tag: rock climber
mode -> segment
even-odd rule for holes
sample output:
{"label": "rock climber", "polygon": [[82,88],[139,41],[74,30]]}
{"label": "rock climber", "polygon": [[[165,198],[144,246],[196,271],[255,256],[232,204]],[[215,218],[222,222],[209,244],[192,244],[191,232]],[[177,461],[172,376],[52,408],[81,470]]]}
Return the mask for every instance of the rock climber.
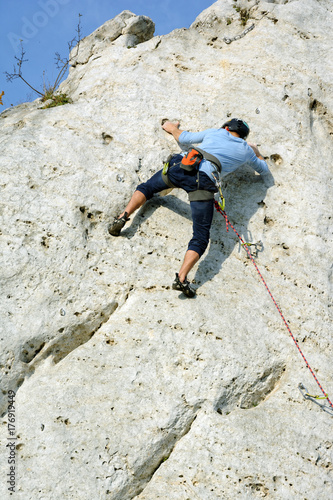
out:
{"label": "rock climber", "polygon": [[[193,235],[190,241],[181,267],[171,288],[181,291],[188,297],[194,297],[196,292],[187,279],[187,275],[203,254],[208,246],[214,207],[214,194],[218,191],[217,187],[221,178],[246,163],[261,175],[269,172],[268,166],[255,144],[247,143],[246,139],[250,131],[248,124],[244,121],[237,118],[232,118],[219,129],[212,128],[196,133],[180,130],[180,123],[162,120],[162,127],[167,133],[171,134],[180,145],[191,148],[188,154],[175,154],[168,160],[168,170],[163,169],[154,174],[148,181],[138,185],[125,210],[110,224],[108,231],[113,236],[118,236],[132,213],[140,207],[156,193],[175,187],[185,190],[189,196],[193,225]],[[194,146],[200,143],[200,149]],[[191,166],[191,160],[195,167]]]}

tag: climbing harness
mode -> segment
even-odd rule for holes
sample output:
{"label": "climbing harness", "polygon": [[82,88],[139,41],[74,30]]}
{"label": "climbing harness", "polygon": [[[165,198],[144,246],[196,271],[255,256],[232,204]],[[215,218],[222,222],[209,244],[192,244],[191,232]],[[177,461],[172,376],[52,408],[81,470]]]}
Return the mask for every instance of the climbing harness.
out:
{"label": "climbing harness", "polygon": [[228,37],[224,37],[223,40],[226,44],[230,44],[232,42],[242,38],[243,37],[248,33],[255,28],[255,24],[253,24],[246,29],[240,34],[230,38]]}
{"label": "climbing harness", "polygon": [[[324,390],[314,372],[310,366],[301,349],[297,341],[292,333],[290,328],[282,312],[274,298],[256,263],[247,245],[234,227],[230,222],[225,211],[221,209],[219,203],[215,200],[215,207],[218,212],[223,216],[226,222],[226,228],[228,233],[228,226],[230,226],[233,230],[239,239],[253,264],[261,279],[265,287],[278,311],[292,339],[304,361],[307,367],[315,380],[323,395],[323,399],[327,400],[332,410],[333,410],[333,404]],[[316,396],[312,396],[307,393],[302,395],[308,399],[318,399],[322,397]]]}
{"label": "climbing harness", "polygon": [[[195,149],[192,148],[189,152],[183,159],[180,165],[183,168],[187,170],[193,170],[195,167],[197,171],[197,181],[199,184],[199,168],[200,162],[204,159],[208,161],[213,164],[217,172],[221,174],[222,168],[221,163],[216,157],[209,153],[201,149],[196,147]],[[214,197],[214,192],[199,189],[189,193],[189,201],[199,201],[213,199]],[[219,202],[222,209],[224,210],[225,203],[221,188],[221,182],[217,180],[217,178],[212,172],[215,182],[215,184],[219,192],[220,198]],[[193,162],[193,166],[189,166],[191,161]],[[187,159],[185,163],[185,158]]]}
{"label": "climbing harness", "polygon": [[[170,166],[170,163],[174,155],[171,153],[164,164],[162,171],[162,178],[166,185],[171,189],[176,187],[170,180],[168,174],[169,169],[176,165],[178,165],[185,170],[189,172],[197,173],[197,183],[198,189],[188,192],[189,201],[205,201],[214,199],[214,191],[200,189],[199,184],[199,166],[202,160],[205,159],[213,164],[217,171],[221,172],[222,169],[221,164],[216,157],[199,148],[191,148],[187,154],[183,156],[181,161]],[[215,183],[220,193],[221,204],[221,208],[224,209],[224,200],[220,183],[214,175]]]}

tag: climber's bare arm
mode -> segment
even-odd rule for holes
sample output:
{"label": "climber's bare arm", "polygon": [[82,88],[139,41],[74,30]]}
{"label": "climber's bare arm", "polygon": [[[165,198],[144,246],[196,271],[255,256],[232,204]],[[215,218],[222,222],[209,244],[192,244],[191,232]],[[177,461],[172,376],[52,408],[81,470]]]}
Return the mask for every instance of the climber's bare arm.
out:
{"label": "climber's bare arm", "polygon": [[264,160],[264,158],[259,151],[259,150],[256,144],[250,143],[247,144],[253,149],[253,150],[256,155],[259,159]]}
{"label": "climber's bare arm", "polygon": [[183,131],[179,129],[180,123],[178,122],[172,123],[174,122],[166,121],[162,126],[163,129],[170,134],[178,141],[178,140],[180,136]]}

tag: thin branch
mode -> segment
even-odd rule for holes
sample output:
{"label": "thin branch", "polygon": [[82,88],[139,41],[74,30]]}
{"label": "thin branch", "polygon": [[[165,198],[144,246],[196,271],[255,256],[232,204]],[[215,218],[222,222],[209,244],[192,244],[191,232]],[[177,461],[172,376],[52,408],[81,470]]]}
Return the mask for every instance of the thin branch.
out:
{"label": "thin branch", "polygon": [[24,59],[25,53],[23,47],[22,40],[20,44],[21,46],[21,53],[20,57],[14,56],[17,61],[16,66],[18,67],[18,71],[14,65],[14,69],[13,67],[14,72],[12,73],[5,72],[7,82],[12,82],[14,79],[19,78],[33,90],[33,91],[42,96],[43,94],[39,91],[36,89],[25,80],[22,75],[22,67],[23,63],[28,61],[28,59]]}
{"label": "thin branch", "polygon": [[[69,53],[69,58],[61,58],[60,54],[58,53],[55,54],[56,66],[59,71],[54,83],[47,91],[46,87],[44,82],[44,93],[39,91],[26,81],[22,74],[22,67],[23,63],[28,61],[28,59],[24,59],[25,53],[23,46],[22,39],[20,42],[21,50],[21,54],[19,57],[15,56],[16,64],[12,73],[5,72],[7,82],[12,82],[14,79],[19,78],[35,92],[40,96],[45,97],[46,92],[50,92],[50,90],[52,95],[56,90],[64,76],[69,65],[71,58]],[[82,33],[81,28],[81,18],[82,16],[79,12],[79,19],[76,31],[77,36],[75,36],[68,44],[70,53],[76,43],[77,48],[76,55],[72,57],[77,57],[79,51],[79,47],[81,40]]]}
{"label": "thin branch", "polygon": [[68,60],[67,62],[63,67],[59,73],[57,77],[53,86],[54,91],[55,90],[63,77],[67,69],[68,65]]}
{"label": "thin branch", "polygon": [[24,79],[22,75],[18,75],[19,77],[20,78],[21,78],[23,82],[27,84],[32,90],[41,96],[43,96],[43,93],[39,91],[33,87]]}
{"label": "thin branch", "polygon": [[75,55],[71,58],[69,58],[69,62],[74,58],[78,56],[79,48],[81,40],[82,33],[81,26],[81,20],[82,14],[79,13],[79,19],[78,24],[76,30],[77,36],[73,38],[70,42],[68,42],[69,53],[71,52],[74,46],[74,44],[76,44],[77,50]]}

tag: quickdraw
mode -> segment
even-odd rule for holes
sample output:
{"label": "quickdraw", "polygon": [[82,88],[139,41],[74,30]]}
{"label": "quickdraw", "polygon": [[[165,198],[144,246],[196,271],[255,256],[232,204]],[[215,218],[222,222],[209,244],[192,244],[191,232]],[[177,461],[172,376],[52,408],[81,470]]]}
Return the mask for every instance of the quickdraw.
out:
{"label": "quickdraw", "polygon": [[165,162],[167,163],[164,163],[163,169],[162,171],[163,175],[166,175],[169,169],[169,162]]}
{"label": "quickdraw", "polygon": [[[213,173],[212,175],[215,181],[215,184],[218,190],[219,194],[219,200],[216,202],[222,211],[226,210],[225,209],[225,199],[223,195],[222,190],[221,182]],[[228,228],[227,226],[227,230],[228,232]]]}
{"label": "quickdraw", "polygon": [[224,211],[225,207],[225,199],[222,192],[221,186],[220,184],[217,186],[219,191],[220,199],[218,202],[218,204],[221,210]]}
{"label": "quickdraw", "polygon": [[310,399],[325,400],[329,398],[326,396],[311,395],[307,393],[303,396],[305,396],[305,398]]}
{"label": "quickdraw", "polygon": [[251,252],[252,257],[256,258],[257,256],[258,258],[259,251],[260,253],[263,249],[263,245],[262,241],[261,241],[253,243],[254,242],[247,242],[241,243],[241,246],[254,247],[254,251]]}
{"label": "quickdraw", "polygon": [[164,164],[162,172],[163,175],[167,175],[169,168],[170,160],[171,160],[173,155],[171,154],[170,154],[167,159],[165,163]]}
{"label": "quickdraw", "polygon": [[329,400],[327,396],[322,396],[309,394],[306,387],[301,383],[300,383],[298,387],[302,396],[303,396],[305,400],[307,400],[311,401],[316,404],[324,411],[330,414],[331,415],[333,415],[333,408],[329,407],[322,402],[324,400]]}

